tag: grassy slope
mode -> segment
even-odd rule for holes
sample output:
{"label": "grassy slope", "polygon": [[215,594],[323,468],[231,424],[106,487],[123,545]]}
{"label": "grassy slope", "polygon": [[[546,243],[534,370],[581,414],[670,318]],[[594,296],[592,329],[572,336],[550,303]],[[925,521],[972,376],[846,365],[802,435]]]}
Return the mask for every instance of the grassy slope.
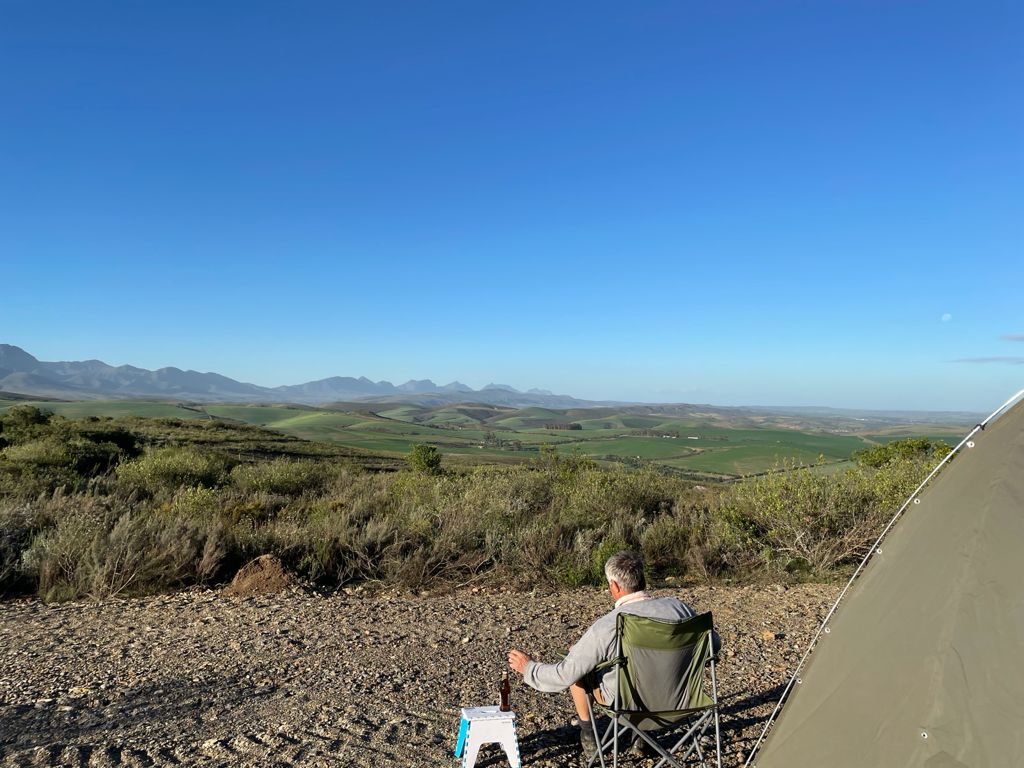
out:
{"label": "grassy slope", "polygon": [[35,406],[68,418],[82,418],[91,416],[116,418],[127,416],[138,416],[151,418],[209,419],[205,413],[171,403],[142,401],[72,401],[10,400],[0,399],[0,411],[6,411],[10,406],[22,405]]}
{"label": "grassy slope", "polygon": [[[431,443],[456,462],[522,462],[536,456],[540,445],[555,445],[559,453],[587,455],[600,461],[647,461],[680,470],[736,475],[764,472],[787,461],[812,464],[822,458],[830,465],[847,460],[854,450],[920,433],[911,427],[897,427],[858,434],[837,434],[820,429],[810,432],[804,422],[797,429],[788,418],[737,417],[731,425],[721,414],[691,414],[681,418],[665,414],[640,414],[603,409],[558,411],[540,408],[515,409],[469,404],[435,408],[387,405],[375,414],[370,404],[356,412],[287,405],[194,405],[141,401],[44,402],[0,399],[0,411],[18,404],[32,404],[70,418],[90,416],[174,417],[184,419],[224,419],[263,427],[306,440],[344,445],[361,451],[401,457],[416,443]],[[928,436],[954,442],[964,432],[962,427],[921,426]],[[582,430],[547,430],[544,423],[580,423]]]}

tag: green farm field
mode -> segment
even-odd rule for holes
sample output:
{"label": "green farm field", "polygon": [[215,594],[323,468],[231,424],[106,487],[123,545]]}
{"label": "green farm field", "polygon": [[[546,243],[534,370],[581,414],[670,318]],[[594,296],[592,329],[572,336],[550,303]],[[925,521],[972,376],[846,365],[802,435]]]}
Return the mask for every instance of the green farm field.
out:
{"label": "green farm field", "polygon": [[20,405],[28,405],[38,407],[69,419],[92,417],[109,418],[131,417],[158,418],[209,419],[208,414],[172,403],[135,400],[97,401],[53,401],[21,399],[15,401],[0,399],[0,412],[5,411],[11,406]]}
{"label": "green farm field", "polygon": [[477,404],[430,406],[360,403],[321,408],[276,404],[261,405],[205,404],[121,400],[72,402],[0,399],[0,411],[19,404],[34,405],[64,417],[213,419],[258,426],[309,441],[332,444],[391,458],[401,458],[420,442],[435,445],[450,464],[521,463],[535,459],[544,445],[561,456],[585,456],[605,465],[654,465],[697,477],[731,479],[794,465],[815,465],[823,471],[844,466],[855,451],[909,436],[925,436],[954,443],[970,428],[967,424],[901,423],[756,414],[736,409],[690,408],[684,415],[682,406],[556,410],[537,408],[520,409]]}

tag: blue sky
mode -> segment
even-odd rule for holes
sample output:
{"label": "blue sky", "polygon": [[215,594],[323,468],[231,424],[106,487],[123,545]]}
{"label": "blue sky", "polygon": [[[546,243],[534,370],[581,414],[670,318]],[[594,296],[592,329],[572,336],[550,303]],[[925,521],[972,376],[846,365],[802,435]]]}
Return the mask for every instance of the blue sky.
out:
{"label": "blue sky", "polygon": [[1024,384],[1024,105],[1024,9],[1014,2],[480,3],[62,2],[3,0],[0,28],[0,342],[15,343],[44,360],[98,358],[110,363],[206,369],[267,386],[342,375],[541,387],[586,398],[846,407],[991,410]]}

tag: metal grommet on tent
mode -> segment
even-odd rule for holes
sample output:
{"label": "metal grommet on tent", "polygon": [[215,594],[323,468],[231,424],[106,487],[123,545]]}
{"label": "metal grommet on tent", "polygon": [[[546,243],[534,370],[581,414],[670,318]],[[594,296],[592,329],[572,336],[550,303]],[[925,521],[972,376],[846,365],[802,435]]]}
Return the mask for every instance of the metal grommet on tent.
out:
{"label": "metal grommet on tent", "polygon": [[802,684],[802,679],[798,677],[795,682],[796,682],[797,685]]}
{"label": "metal grommet on tent", "polygon": [[919,498],[915,498],[914,500],[914,504],[920,504],[920,500]]}
{"label": "metal grommet on tent", "polygon": [[974,441],[968,441],[966,444],[968,448],[972,448],[976,446],[975,445]]}
{"label": "metal grommet on tent", "polygon": [[875,550],[875,554],[878,555],[882,554],[882,550],[881,548],[878,548]]}
{"label": "metal grommet on tent", "polygon": [[825,627],[824,630],[823,630],[825,634],[829,634],[831,631],[830,627]]}
{"label": "metal grommet on tent", "polygon": [[921,734],[921,738],[923,739],[927,739],[928,737],[928,733],[926,732],[922,732]]}

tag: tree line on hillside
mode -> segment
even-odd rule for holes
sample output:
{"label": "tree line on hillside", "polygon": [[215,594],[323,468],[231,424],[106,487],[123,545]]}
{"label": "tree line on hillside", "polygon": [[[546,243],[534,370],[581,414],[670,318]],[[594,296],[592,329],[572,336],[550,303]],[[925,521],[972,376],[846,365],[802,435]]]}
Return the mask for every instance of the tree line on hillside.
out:
{"label": "tree line on hillside", "polygon": [[621,547],[642,549],[653,574],[703,580],[726,578],[830,578],[858,561],[882,525],[949,447],[904,441],[864,453],[853,468],[829,476],[798,468],[727,486],[705,488],[653,469],[600,469],[592,460],[544,451],[529,465],[448,469],[434,446],[416,446],[403,470],[382,472],[367,468],[329,448],[249,427],[213,421],[198,424],[166,419],[62,419],[29,406],[17,406],[0,416],[0,593],[36,593],[48,600],[148,593],[222,583],[250,558],[270,552],[307,581],[328,589],[359,581],[412,589],[482,583],[574,585],[601,583],[604,558]]}

